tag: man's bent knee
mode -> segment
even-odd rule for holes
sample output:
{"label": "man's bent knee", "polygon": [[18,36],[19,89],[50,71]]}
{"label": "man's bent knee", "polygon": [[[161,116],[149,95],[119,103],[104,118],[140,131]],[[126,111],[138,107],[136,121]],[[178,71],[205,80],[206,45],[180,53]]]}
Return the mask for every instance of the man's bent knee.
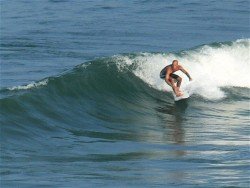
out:
{"label": "man's bent knee", "polygon": [[179,76],[177,79],[178,82],[181,82],[182,80],[181,76],[180,78]]}

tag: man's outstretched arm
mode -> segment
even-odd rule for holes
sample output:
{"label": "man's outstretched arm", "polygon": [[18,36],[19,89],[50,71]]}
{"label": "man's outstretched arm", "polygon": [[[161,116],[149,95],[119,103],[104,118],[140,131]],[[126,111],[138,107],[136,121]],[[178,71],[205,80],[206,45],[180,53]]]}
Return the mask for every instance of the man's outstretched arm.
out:
{"label": "man's outstretched arm", "polygon": [[186,75],[189,79],[189,81],[192,81],[192,79],[188,72],[182,67],[180,69],[185,75],[186,73]]}

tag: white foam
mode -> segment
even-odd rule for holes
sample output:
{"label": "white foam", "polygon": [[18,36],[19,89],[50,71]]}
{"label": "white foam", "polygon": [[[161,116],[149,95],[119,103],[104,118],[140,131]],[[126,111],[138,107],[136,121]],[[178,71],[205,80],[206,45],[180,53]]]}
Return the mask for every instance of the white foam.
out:
{"label": "white foam", "polygon": [[[159,78],[159,73],[163,67],[171,63],[173,59],[178,59],[180,63],[190,74],[194,81],[189,82],[187,77],[181,71],[175,72],[183,78],[182,89],[188,90],[190,94],[197,94],[209,99],[219,99],[225,97],[225,93],[221,89],[221,87],[243,87],[250,88],[250,48],[249,50],[250,43],[250,39],[241,39],[229,44],[222,44],[219,46],[214,46],[205,45],[196,49],[176,54],[172,53],[166,54],[157,54],[143,53],[140,55],[133,58],[124,57],[119,57],[118,68],[122,71],[127,66],[133,65],[133,73],[151,86],[159,90],[167,91],[171,91],[171,89],[163,80]],[[123,62],[121,64],[121,58]]]}
{"label": "white foam", "polygon": [[25,90],[41,86],[47,85],[48,81],[48,79],[44,79],[46,80],[43,80],[39,82],[33,82],[29,84],[20,86],[16,86],[10,87],[7,89],[12,90]]}

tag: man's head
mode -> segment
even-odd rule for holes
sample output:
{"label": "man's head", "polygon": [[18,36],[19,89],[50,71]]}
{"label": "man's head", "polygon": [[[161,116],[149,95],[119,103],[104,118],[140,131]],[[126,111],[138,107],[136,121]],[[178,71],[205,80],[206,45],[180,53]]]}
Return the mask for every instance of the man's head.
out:
{"label": "man's head", "polygon": [[178,60],[173,60],[172,65],[172,67],[174,67],[178,66]]}

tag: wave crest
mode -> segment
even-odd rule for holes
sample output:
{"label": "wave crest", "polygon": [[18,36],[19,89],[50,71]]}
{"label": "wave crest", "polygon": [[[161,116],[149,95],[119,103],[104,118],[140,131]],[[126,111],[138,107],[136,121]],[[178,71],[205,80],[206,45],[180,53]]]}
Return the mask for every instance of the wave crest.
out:
{"label": "wave crest", "polygon": [[241,39],[233,42],[219,43],[215,43],[176,53],[146,53],[118,55],[108,58],[98,59],[78,66],[72,70],[56,77],[50,77],[37,82],[33,82],[26,85],[7,88],[8,91],[19,90],[26,90],[43,86],[57,89],[59,93],[63,91],[67,93],[72,92],[81,94],[90,91],[93,93],[106,92],[110,93],[120,91],[120,93],[126,92],[131,94],[138,92],[137,85],[141,86],[141,79],[144,83],[145,87],[149,86],[157,90],[170,92],[171,88],[163,80],[159,78],[159,73],[164,66],[171,63],[173,59],[178,59],[180,63],[190,74],[194,81],[189,82],[187,77],[181,71],[175,72],[184,79],[181,88],[190,92],[188,93],[201,96],[208,99],[220,99],[227,96],[221,88],[228,87],[241,87],[250,88],[250,77],[248,76],[250,68],[250,55],[249,53],[250,39]]}

